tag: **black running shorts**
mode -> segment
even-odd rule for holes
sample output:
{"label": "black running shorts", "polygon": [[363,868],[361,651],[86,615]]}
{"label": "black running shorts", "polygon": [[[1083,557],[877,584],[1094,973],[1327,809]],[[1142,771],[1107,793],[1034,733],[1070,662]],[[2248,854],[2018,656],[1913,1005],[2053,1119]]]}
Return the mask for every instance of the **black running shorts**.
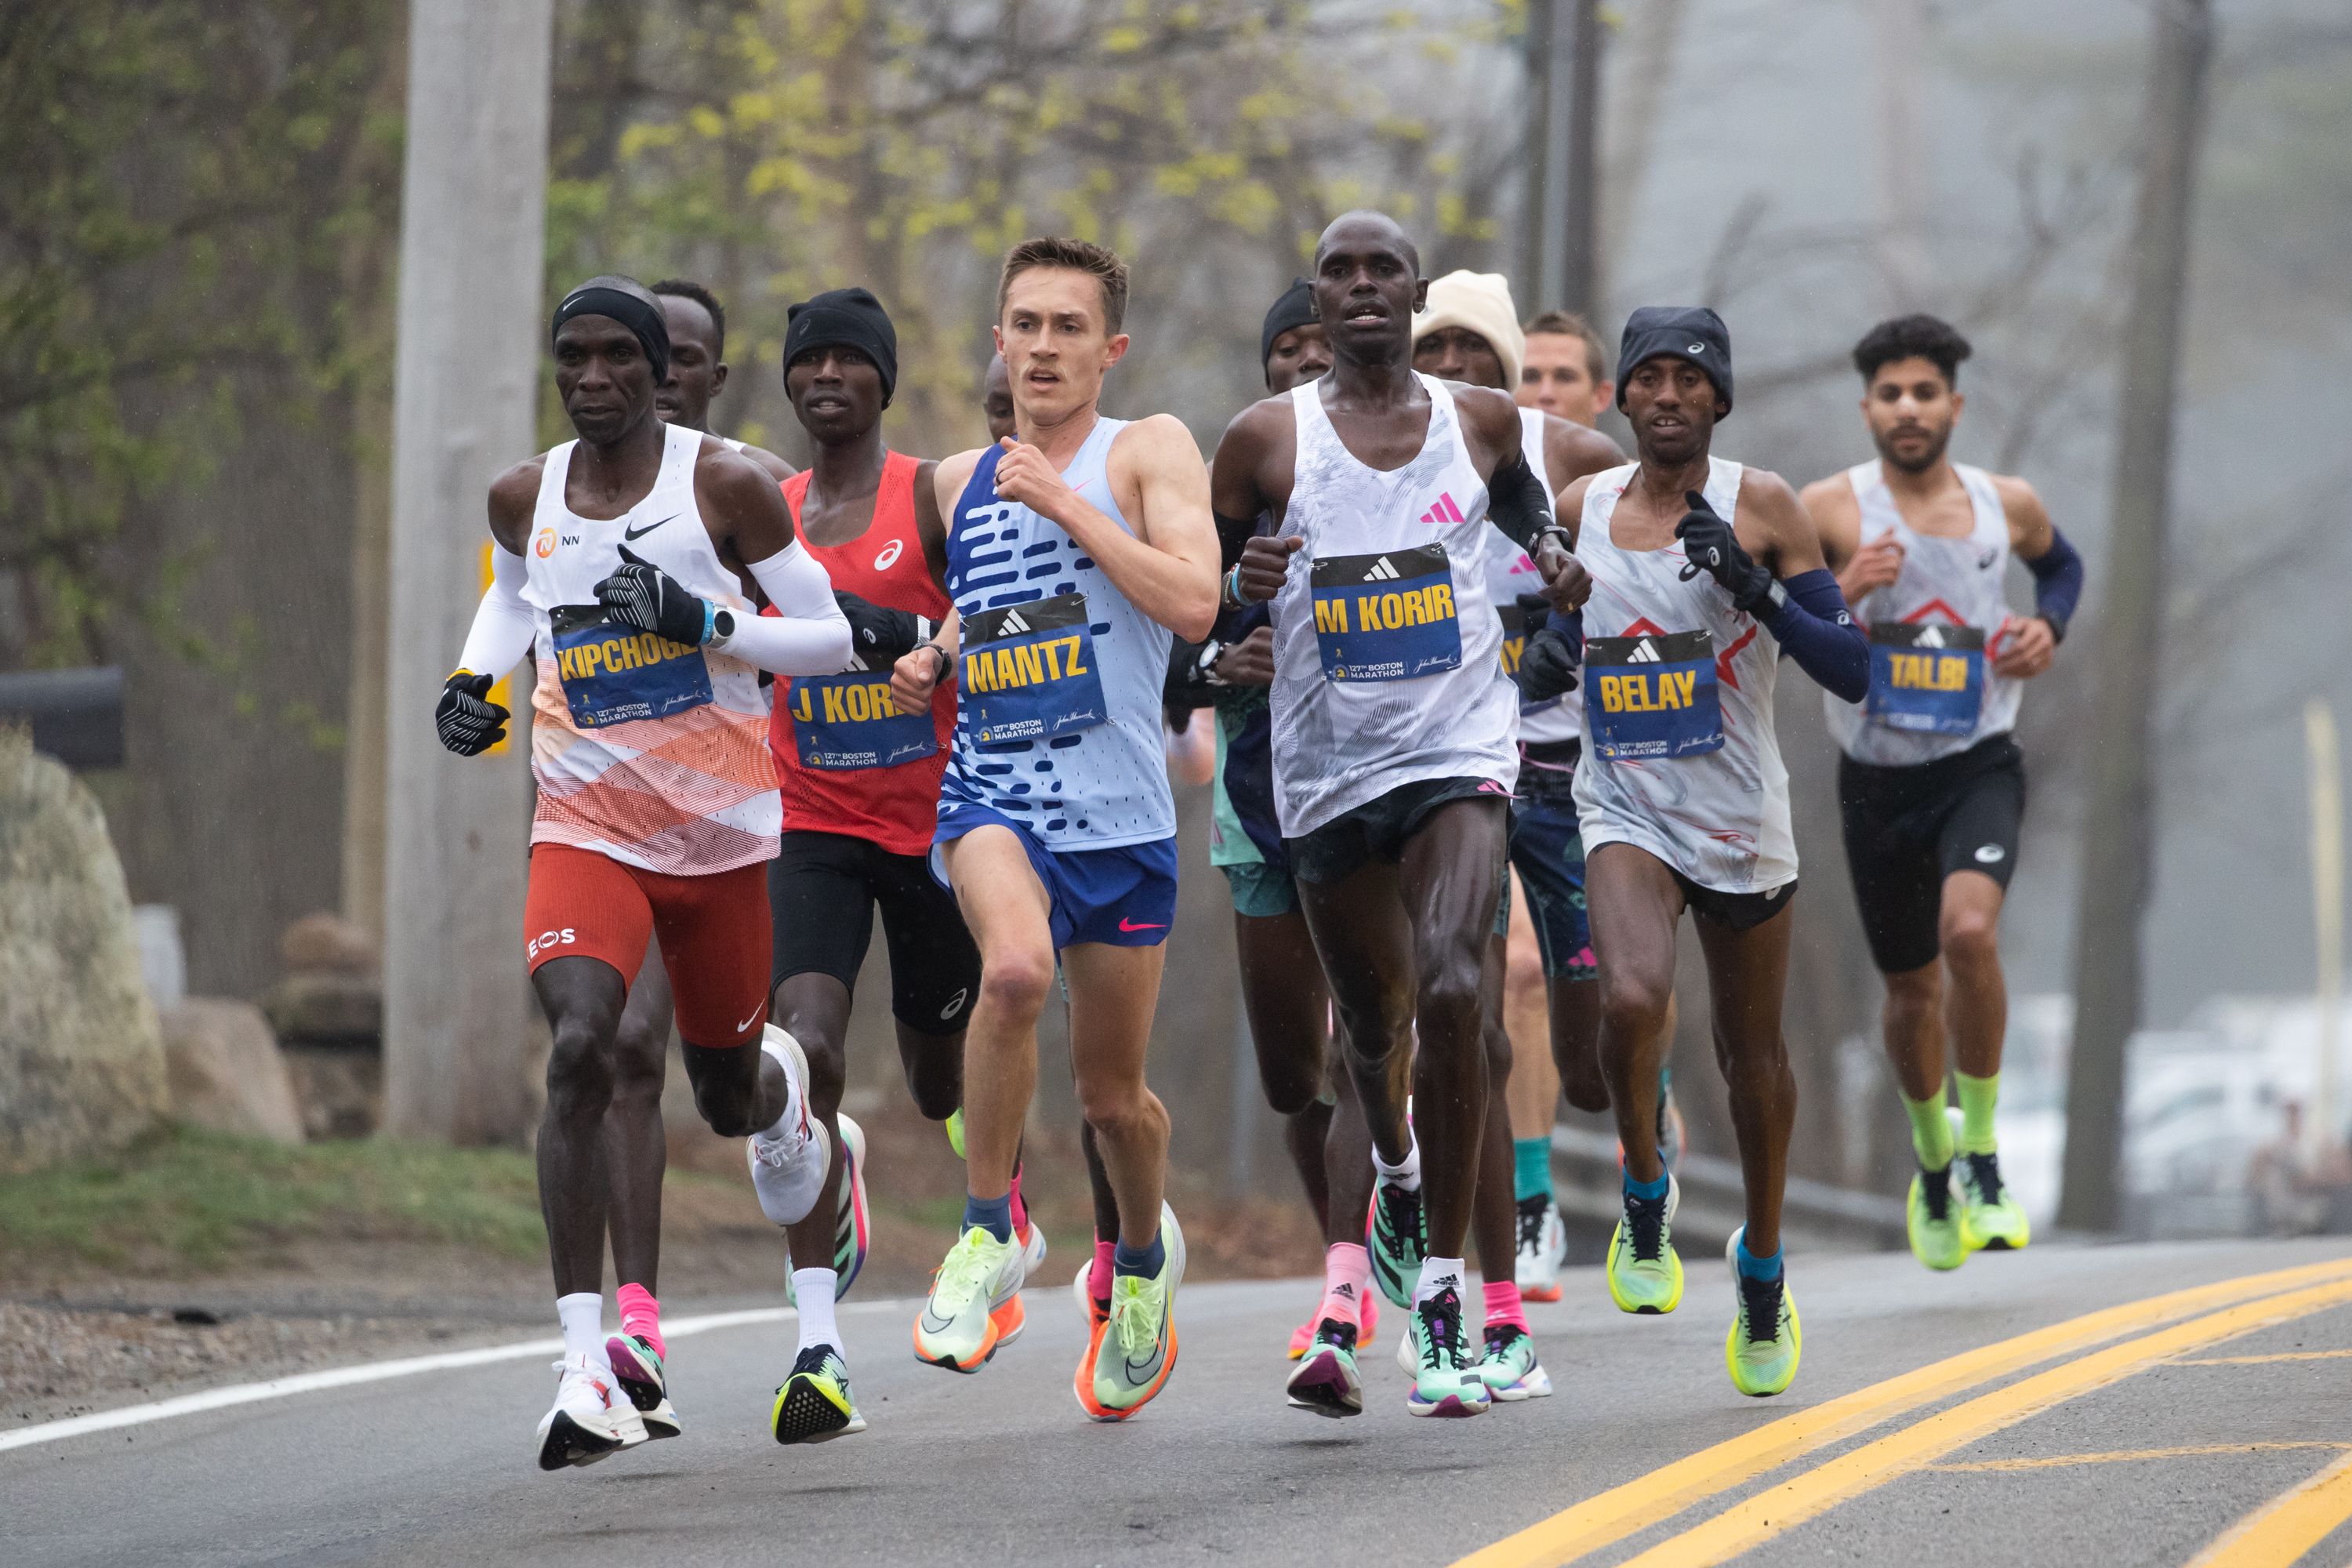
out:
{"label": "black running shorts", "polygon": [[1418,832],[1435,810],[1459,800],[1492,798],[1499,811],[1507,808],[1511,792],[1495,779],[1473,777],[1444,777],[1409,782],[1342,813],[1302,837],[1282,841],[1297,879],[1322,886],[1342,880],[1375,859],[1393,865],[1401,860],[1406,841]]}
{"label": "black running shorts", "polygon": [[963,1029],[979,983],[982,961],[952,894],[932,877],[926,855],[898,855],[859,837],[812,831],[788,831],[782,836],[778,856],[769,866],[768,886],[772,928],[772,987],[795,975],[813,972],[833,976],[852,991],[870,943],[876,909],[879,909],[890,962],[893,1015],[908,1027],[926,1034],[949,1034]]}
{"label": "black running shorts", "polygon": [[2002,733],[1950,756],[1910,766],[1881,766],[1841,759],[1839,792],[1845,847],[1864,931],[1877,968],[1891,974],[1922,968],[1939,957],[1939,920],[1944,880],[1958,871],[1975,871],[2007,888],[2015,864],[2027,791],[2021,753],[2011,736]]}

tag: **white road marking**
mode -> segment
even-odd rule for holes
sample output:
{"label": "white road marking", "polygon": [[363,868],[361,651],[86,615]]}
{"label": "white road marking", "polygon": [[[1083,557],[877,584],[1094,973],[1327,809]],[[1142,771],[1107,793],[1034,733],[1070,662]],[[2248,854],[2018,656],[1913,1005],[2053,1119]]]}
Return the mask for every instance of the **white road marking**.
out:
{"label": "white road marking", "polygon": [[[366,1363],[208,1390],[178,1397],[57,1420],[0,1435],[1,1451],[241,1405],[325,1390],[530,1357],[561,1355],[562,1343],[559,1336],[499,1345]],[[678,1318],[663,1325],[665,1342],[728,1328],[774,1323],[798,1317],[791,1308],[762,1308]],[[841,1310],[904,1310],[919,1304],[911,1300],[884,1300],[842,1305]]]}

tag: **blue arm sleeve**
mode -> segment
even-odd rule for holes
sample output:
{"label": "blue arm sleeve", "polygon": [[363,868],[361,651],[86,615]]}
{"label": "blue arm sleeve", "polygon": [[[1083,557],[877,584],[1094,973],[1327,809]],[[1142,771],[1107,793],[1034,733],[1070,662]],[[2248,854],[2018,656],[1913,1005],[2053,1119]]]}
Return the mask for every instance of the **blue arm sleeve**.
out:
{"label": "blue arm sleeve", "polygon": [[2078,605],[2084,581],[2084,566],[2082,557],[2062,533],[2053,526],[2051,548],[2042,555],[2024,563],[2035,580],[2036,610],[2062,637]]}
{"label": "blue arm sleeve", "polygon": [[1864,630],[1853,623],[1832,572],[1817,568],[1785,580],[1781,584],[1788,597],[1765,623],[1784,651],[1823,688],[1845,701],[1858,704],[1867,694],[1869,684],[1869,644]]}

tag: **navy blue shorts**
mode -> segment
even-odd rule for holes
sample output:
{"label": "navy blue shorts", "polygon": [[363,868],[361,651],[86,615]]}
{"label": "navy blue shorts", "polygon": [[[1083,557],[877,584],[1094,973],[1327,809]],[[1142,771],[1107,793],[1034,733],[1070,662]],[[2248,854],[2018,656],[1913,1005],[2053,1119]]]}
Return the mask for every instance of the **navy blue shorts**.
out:
{"label": "navy blue shorts", "polygon": [[931,858],[932,874],[945,886],[947,880],[937,847],[983,826],[1002,826],[1016,835],[1049,899],[1052,941],[1055,951],[1084,943],[1147,948],[1166,942],[1172,922],[1178,894],[1178,857],[1174,837],[1107,848],[1054,851],[1044,847],[1020,824],[983,806],[962,804],[952,824],[942,823]]}
{"label": "navy blue shorts", "polygon": [[1527,895],[1547,978],[1575,983],[1597,980],[1597,967],[1591,949],[1584,880],[1584,856],[1574,800],[1554,794],[1517,798],[1512,805],[1508,843],[1509,864],[1517,870]]}

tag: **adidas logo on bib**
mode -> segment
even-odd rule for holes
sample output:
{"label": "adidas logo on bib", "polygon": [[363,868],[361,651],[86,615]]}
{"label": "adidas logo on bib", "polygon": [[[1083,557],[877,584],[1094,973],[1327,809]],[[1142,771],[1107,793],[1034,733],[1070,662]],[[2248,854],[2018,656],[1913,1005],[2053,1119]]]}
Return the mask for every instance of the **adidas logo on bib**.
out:
{"label": "adidas logo on bib", "polygon": [[1442,492],[1438,501],[1420,517],[1421,523],[1433,525],[1451,523],[1464,523],[1466,520],[1449,492]]}
{"label": "adidas logo on bib", "polygon": [[1626,663],[1653,663],[1661,662],[1661,655],[1654,643],[1644,637],[1625,659]]}
{"label": "adidas logo on bib", "polygon": [[1914,647],[1940,649],[1946,646],[1946,640],[1939,626],[1929,626],[1921,633]]}
{"label": "adidas logo on bib", "polygon": [[1032,628],[1026,620],[1023,618],[1016,609],[1008,612],[1000,624],[998,635],[1002,637],[1018,635],[1029,632]]}
{"label": "adidas logo on bib", "polygon": [[1363,574],[1365,582],[1397,580],[1401,575],[1389,557],[1383,556]]}

